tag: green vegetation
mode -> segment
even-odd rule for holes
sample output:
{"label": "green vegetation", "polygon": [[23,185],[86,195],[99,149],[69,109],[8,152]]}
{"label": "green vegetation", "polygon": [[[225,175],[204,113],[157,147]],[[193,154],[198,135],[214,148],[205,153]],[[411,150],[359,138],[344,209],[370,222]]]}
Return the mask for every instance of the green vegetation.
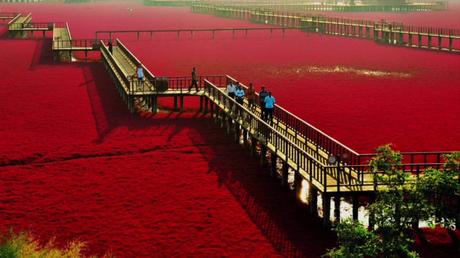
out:
{"label": "green vegetation", "polygon": [[452,230],[459,221],[460,176],[460,152],[444,156],[446,161],[443,171],[431,168],[426,170],[424,174],[416,179],[401,169],[402,157],[400,153],[392,150],[390,144],[377,148],[377,155],[371,160],[370,165],[374,174],[374,180],[385,186],[378,190],[376,201],[370,205],[369,209],[375,230],[369,231],[360,223],[347,220],[340,223],[336,228],[339,247],[330,250],[324,256],[333,258],[344,257],[387,257],[391,258],[408,257],[418,257],[418,253],[409,250],[412,243],[413,229],[417,225],[419,220],[432,221],[435,217],[436,223],[448,228],[455,243],[459,244]]}
{"label": "green vegetation", "polygon": [[[77,258],[86,257],[81,253],[85,245],[81,242],[77,241],[70,242],[66,247],[61,249],[56,247],[55,248],[54,239],[44,245],[40,245],[38,241],[29,234],[23,233],[18,234],[10,233],[9,236],[0,239],[0,258]],[[103,257],[110,257],[108,254]]]}
{"label": "green vegetation", "polygon": [[341,258],[352,257],[357,258],[374,257],[378,255],[381,251],[380,244],[381,241],[375,233],[368,231],[368,229],[358,222],[349,219],[338,224],[336,231],[337,231],[339,247],[331,250],[325,255],[326,257],[337,258]]}

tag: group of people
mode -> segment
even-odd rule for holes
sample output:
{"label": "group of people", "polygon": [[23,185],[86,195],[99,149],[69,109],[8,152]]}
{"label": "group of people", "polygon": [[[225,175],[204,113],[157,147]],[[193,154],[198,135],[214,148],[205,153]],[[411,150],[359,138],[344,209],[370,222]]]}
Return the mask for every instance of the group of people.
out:
{"label": "group of people", "polygon": [[[228,96],[234,98],[238,104],[243,105],[245,97],[248,101],[249,109],[253,110],[255,108],[257,96],[254,88],[252,83],[250,83],[246,93],[244,89],[239,82],[232,82],[231,80],[227,86],[227,92]],[[265,121],[272,122],[273,118],[273,113],[276,101],[274,97],[272,96],[271,92],[267,91],[265,87],[263,86],[260,91],[258,101],[259,99],[259,105],[261,109],[261,118]]]}
{"label": "group of people", "polygon": [[[253,111],[256,106],[256,102],[257,98],[255,90],[253,84],[249,82],[249,86],[246,93],[241,84],[237,80],[236,82],[230,81],[228,85],[226,90],[229,97],[234,98],[236,102],[242,105],[244,104],[244,99],[246,98],[248,102],[249,109]],[[261,109],[261,117],[264,121],[272,123],[273,118],[273,113],[276,101],[271,92],[267,91],[263,85],[258,97],[258,103]],[[194,87],[198,93],[198,78],[195,66],[193,68],[191,74],[192,79],[190,85],[188,89],[189,93]],[[145,78],[144,72],[142,64],[138,64],[136,71],[136,73],[133,77],[137,77],[139,84],[143,86]]]}

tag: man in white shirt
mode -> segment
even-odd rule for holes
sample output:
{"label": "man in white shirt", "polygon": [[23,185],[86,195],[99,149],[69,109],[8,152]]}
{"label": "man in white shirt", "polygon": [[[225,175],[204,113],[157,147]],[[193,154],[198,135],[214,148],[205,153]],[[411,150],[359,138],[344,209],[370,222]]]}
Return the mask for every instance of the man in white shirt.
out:
{"label": "man in white shirt", "polygon": [[232,81],[230,81],[227,87],[227,93],[229,97],[234,98],[235,98],[236,87],[235,86]]}

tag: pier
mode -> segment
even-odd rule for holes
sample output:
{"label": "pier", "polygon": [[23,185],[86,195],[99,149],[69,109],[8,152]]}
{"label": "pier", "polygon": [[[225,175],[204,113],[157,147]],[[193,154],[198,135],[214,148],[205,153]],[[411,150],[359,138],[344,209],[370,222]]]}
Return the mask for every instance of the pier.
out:
{"label": "pier", "polygon": [[400,23],[384,21],[377,21],[337,18],[319,15],[285,11],[277,11],[261,9],[222,6],[210,4],[196,4],[192,6],[192,12],[202,13],[231,18],[246,20],[256,23],[266,24],[278,26],[286,28],[298,28],[304,31],[340,36],[352,37],[373,40],[377,43],[389,45],[446,52],[449,53],[460,53],[460,29],[442,28],[411,26]]}
{"label": "pier", "polygon": [[219,4],[234,8],[260,8],[278,11],[297,11],[320,12],[413,12],[438,11],[447,9],[447,1],[414,2],[388,3],[369,3],[369,1],[363,1],[360,3],[355,3],[353,0],[348,3],[339,3],[331,1],[316,2],[300,1],[285,1],[281,2],[271,1],[234,1],[230,3],[229,2],[215,1],[171,0],[144,0],[144,5],[161,6],[184,6],[203,3]]}
{"label": "pier", "polygon": [[[374,179],[374,175],[369,166],[369,162],[376,154],[360,154],[280,106],[276,104],[273,121],[264,121],[261,117],[261,110],[259,106],[252,106],[246,101],[241,105],[227,95],[225,89],[228,84],[237,80],[228,74],[202,76],[198,77],[198,91],[188,91],[192,78],[188,76],[168,77],[155,75],[118,39],[111,38],[116,33],[155,33],[159,32],[176,33],[215,33],[220,31],[247,32],[258,30],[287,30],[283,27],[271,28],[244,28],[181,30],[129,30],[99,31],[95,34],[99,37],[108,35],[110,39],[73,39],[68,23],[52,23],[53,41],[52,50],[56,61],[68,62],[75,61],[72,57],[73,51],[96,51],[100,53],[102,63],[113,80],[114,86],[129,111],[134,114],[138,111],[155,113],[159,112],[158,103],[159,98],[173,98],[175,111],[179,112],[184,111],[184,98],[199,98],[199,109],[208,118],[218,124],[229,137],[242,146],[263,165],[269,168],[269,175],[279,180],[280,186],[294,193],[297,199],[306,194],[311,213],[318,215],[316,207],[318,200],[322,200],[324,226],[330,226],[332,220],[339,221],[341,217],[340,206],[344,201],[352,203],[353,219],[358,219],[359,197],[368,197],[370,201],[380,189],[386,189],[384,185]],[[442,155],[450,152],[408,152],[402,154],[405,162],[400,169],[411,173],[413,180],[422,175],[427,168],[442,168]],[[357,30],[347,31],[342,33],[358,33],[359,37],[396,40],[394,30],[401,31],[403,27],[394,28],[365,26],[365,22]],[[31,14],[23,16],[19,14],[12,18],[8,26],[27,28],[31,21]],[[304,21],[303,28],[321,28],[332,31],[329,25],[318,20]],[[144,69],[145,81],[141,82],[135,78],[136,68],[140,65]],[[110,50],[107,44],[109,40],[113,45]]]}
{"label": "pier", "polygon": [[257,28],[252,27],[248,28],[215,28],[193,29],[174,29],[152,30],[110,30],[96,31],[96,40],[102,38],[107,38],[112,41],[114,35],[121,34],[135,34],[138,41],[142,36],[147,36],[151,38],[156,34],[163,33],[171,33],[176,34],[178,38],[182,35],[188,35],[192,37],[194,34],[201,33],[205,33],[209,34],[214,38],[217,33],[222,32],[232,32],[233,37],[238,34],[248,35],[248,33],[256,31],[263,31],[270,32],[270,35],[275,32],[281,32],[284,36],[285,30],[292,30],[297,28],[272,27],[266,28]]}
{"label": "pier", "polygon": [[[259,106],[251,107],[246,100],[242,106],[226,94],[225,88],[228,83],[236,80],[228,75],[199,76],[199,90],[187,91],[192,77],[157,77],[145,67],[146,80],[142,85],[133,77],[136,67],[141,63],[118,38],[111,54],[104,42],[100,42],[103,62],[114,81],[118,92],[130,111],[134,113],[141,110],[155,113],[158,112],[158,99],[165,97],[174,98],[174,110],[184,111],[184,97],[200,98],[200,111],[206,114],[239,144],[247,148],[250,154],[259,159],[261,164],[269,166],[271,175],[279,178],[281,187],[292,190],[299,196],[302,190],[302,180],[308,182],[310,203],[313,211],[316,200],[320,194],[324,209],[323,223],[326,227],[332,223],[329,211],[332,199],[334,202],[333,213],[337,222],[340,217],[340,202],[348,200],[353,204],[353,217],[357,219],[359,205],[356,200],[361,196],[373,197],[376,191],[385,187],[374,180],[368,164],[374,154],[359,154],[291,113],[279,105],[275,109],[273,122],[270,123],[261,119],[261,111]],[[401,169],[413,174],[413,179],[424,174],[424,170],[430,167],[441,168],[443,152],[410,152],[402,153],[406,162]],[[289,182],[288,177],[293,177],[295,181]]]}

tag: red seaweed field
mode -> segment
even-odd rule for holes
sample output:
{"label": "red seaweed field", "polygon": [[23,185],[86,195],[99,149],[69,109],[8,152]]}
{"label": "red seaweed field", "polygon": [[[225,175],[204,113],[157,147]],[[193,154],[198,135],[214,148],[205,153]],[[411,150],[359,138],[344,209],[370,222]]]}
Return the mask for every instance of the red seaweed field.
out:
{"label": "red seaweed field", "polygon": [[[209,119],[191,109],[185,113],[130,114],[119,97],[103,65],[97,62],[61,64],[52,62],[50,39],[7,39],[5,26],[0,26],[0,232],[27,230],[44,241],[56,236],[58,244],[77,239],[87,242],[86,254],[100,255],[109,252],[118,257],[277,257],[281,256],[318,257],[334,245],[334,233],[322,229],[318,218],[313,217],[271,178],[263,167]],[[460,149],[460,55],[449,54],[380,45],[372,41],[288,31],[283,35],[279,32],[251,32],[247,35],[226,33],[186,35],[142,35],[138,41],[134,35],[115,35],[157,76],[189,75],[191,67],[196,66],[199,74],[229,74],[245,83],[254,82],[258,90],[264,84],[272,91],[280,105],[359,152],[372,152],[379,144],[392,143],[401,151],[447,151]],[[242,21],[192,13],[185,7],[146,7],[137,3],[119,2],[82,4],[0,4],[0,11],[31,12],[34,21],[68,21],[73,38],[92,38],[97,30],[122,29],[217,28],[266,26]],[[460,8],[454,9],[449,19],[441,18],[439,26],[460,27]],[[424,249],[424,257],[444,257],[452,252]],[[422,20],[406,19],[418,26]],[[171,103],[166,100],[161,103],[164,108]]]}

